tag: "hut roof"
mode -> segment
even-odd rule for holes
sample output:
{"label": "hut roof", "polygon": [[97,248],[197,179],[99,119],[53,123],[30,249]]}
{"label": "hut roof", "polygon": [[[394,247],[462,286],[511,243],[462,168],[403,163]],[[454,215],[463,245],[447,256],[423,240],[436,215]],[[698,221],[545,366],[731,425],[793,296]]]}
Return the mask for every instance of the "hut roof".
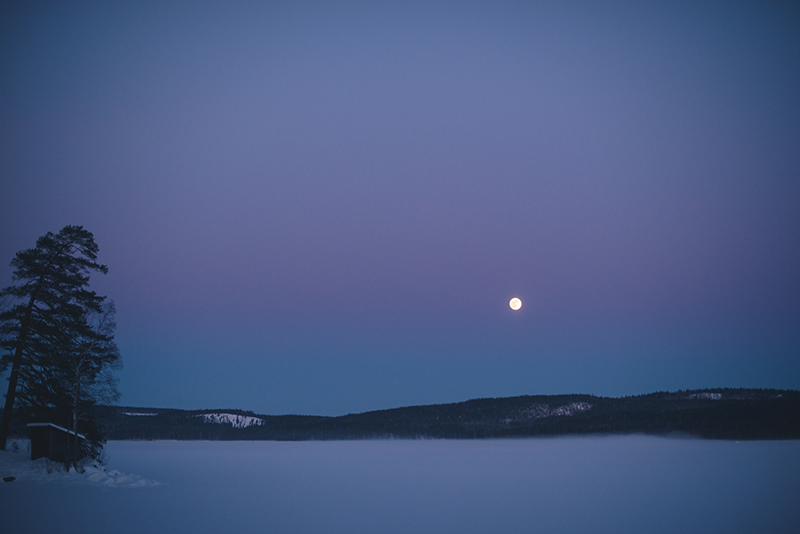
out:
{"label": "hut roof", "polygon": [[[76,433],[60,426],[56,425],[52,423],[29,423],[26,427],[48,427],[46,426],[52,427],[70,435],[76,435]],[[77,433],[77,437],[81,439],[86,439],[84,435]]]}

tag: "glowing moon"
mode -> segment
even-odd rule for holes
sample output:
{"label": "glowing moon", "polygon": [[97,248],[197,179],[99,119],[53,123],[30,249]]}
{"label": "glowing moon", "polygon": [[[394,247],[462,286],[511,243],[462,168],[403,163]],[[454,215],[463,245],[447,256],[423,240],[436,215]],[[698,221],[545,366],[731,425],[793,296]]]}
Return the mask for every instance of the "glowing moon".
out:
{"label": "glowing moon", "polygon": [[512,310],[516,311],[520,309],[522,305],[522,301],[519,298],[515,297],[509,301],[509,305]]}

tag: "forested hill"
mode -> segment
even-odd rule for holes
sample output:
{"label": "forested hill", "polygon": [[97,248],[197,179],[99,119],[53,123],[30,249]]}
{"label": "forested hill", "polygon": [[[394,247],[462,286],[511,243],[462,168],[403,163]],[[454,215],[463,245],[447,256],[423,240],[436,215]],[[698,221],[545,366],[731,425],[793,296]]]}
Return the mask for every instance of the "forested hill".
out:
{"label": "forested hill", "polygon": [[693,391],[661,392],[632,397],[610,398],[585,395],[525,396],[506,398],[475,399],[459,403],[408,407],[335,417],[290,415],[270,416],[239,410],[185,410],[107,406],[99,409],[106,424],[108,438],[114,440],[138,439],[217,440],[312,440],[394,438],[470,438],[637,433],[660,435],[685,434],[714,439],[800,439],[800,392],[793,390],[710,389]]}

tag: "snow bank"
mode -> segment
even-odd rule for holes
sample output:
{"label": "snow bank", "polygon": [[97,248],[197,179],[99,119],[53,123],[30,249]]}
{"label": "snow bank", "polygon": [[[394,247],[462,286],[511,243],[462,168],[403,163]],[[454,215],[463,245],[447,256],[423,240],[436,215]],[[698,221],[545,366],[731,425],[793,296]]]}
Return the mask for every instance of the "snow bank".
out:
{"label": "snow bank", "polygon": [[[67,471],[63,465],[43,458],[31,461],[28,447],[13,447],[13,441],[6,451],[0,451],[0,479],[6,479],[13,476],[11,483],[53,483],[89,485],[122,488],[127,488],[159,485],[159,482],[149,480],[137,475],[123,473],[117,470],[110,470],[96,460],[87,460],[83,462],[82,468],[83,472],[79,472],[74,469]],[[22,449],[16,453],[13,449]]]}

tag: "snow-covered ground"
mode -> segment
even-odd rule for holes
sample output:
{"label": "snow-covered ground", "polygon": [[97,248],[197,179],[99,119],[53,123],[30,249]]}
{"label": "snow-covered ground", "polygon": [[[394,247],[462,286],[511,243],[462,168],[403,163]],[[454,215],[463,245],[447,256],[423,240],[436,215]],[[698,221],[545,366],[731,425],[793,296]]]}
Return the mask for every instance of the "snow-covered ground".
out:
{"label": "snow-covered ground", "polygon": [[[143,485],[113,484],[43,473],[0,484],[0,532],[116,533],[193,533],[216,532],[255,533],[633,533],[798,532],[800,524],[800,441],[768,442],[734,442],[630,436],[552,439],[292,442],[110,442],[106,475],[116,471],[135,474]],[[8,464],[17,469],[24,458],[16,457]]]}

